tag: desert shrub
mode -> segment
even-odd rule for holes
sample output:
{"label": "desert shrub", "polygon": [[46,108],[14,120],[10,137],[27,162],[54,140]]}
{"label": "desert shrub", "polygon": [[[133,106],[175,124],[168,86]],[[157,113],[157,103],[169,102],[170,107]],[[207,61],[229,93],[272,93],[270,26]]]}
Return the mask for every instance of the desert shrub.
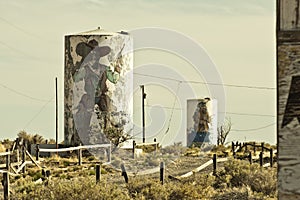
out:
{"label": "desert shrub", "polygon": [[235,160],[231,160],[224,164],[224,169],[217,171],[216,179],[214,185],[215,188],[223,189],[230,188],[240,188],[244,186],[250,187],[251,191],[258,193],[261,193],[266,196],[276,197],[277,193],[276,194],[277,188],[277,174],[276,169],[268,168],[264,169],[257,164],[256,163],[251,165],[246,161]]}
{"label": "desert shrub", "polygon": [[125,200],[130,199],[127,193],[124,189],[112,184],[104,184],[106,183],[97,184],[90,179],[86,179],[78,178],[79,179],[65,180],[60,180],[55,182],[51,182],[47,185],[31,185],[31,190],[28,190],[14,194],[14,198],[19,199],[34,199],[49,200],[54,199],[75,200],[73,199],[79,200],[83,200],[87,199],[94,200],[109,200],[120,199]]}

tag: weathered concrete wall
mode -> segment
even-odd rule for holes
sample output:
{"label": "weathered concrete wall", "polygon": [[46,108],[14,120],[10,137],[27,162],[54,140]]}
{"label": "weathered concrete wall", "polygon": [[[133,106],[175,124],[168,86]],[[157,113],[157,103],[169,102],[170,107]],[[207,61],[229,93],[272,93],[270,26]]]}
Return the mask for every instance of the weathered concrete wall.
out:
{"label": "weathered concrete wall", "polygon": [[298,193],[300,198],[300,154],[299,152],[300,148],[299,144],[300,138],[300,126],[299,122],[300,118],[300,45],[290,43],[288,44],[282,44],[278,46],[278,122],[278,140],[279,144],[278,148],[279,156],[279,168],[278,172],[279,188],[279,193]]}
{"label": "weathered concrete wall", "polygon": [[278,181],[279,199],[289,200],[296,199],[300,199],[300,144],[299,146],[300,138],[300,56],[300,32],[299,9],[299,0],[278,0],[277,3],[277,78],[278,98],[277,115],[278,156]]}
{"label": "weathered concrete wall", "polygon": [[132,40],[127,34],[113,33],[97,29],[97,30],[79,34],[65,36],[65,83],[64,87],[65,101],[64,103],[65,107],[65,124],[64,133],[66,145],[92,144],[109,142],[104,133],[108,128],[112,128],[121,129],[125,132],[130,134],[132,130],[132,53],[129,52],[132,50]]}

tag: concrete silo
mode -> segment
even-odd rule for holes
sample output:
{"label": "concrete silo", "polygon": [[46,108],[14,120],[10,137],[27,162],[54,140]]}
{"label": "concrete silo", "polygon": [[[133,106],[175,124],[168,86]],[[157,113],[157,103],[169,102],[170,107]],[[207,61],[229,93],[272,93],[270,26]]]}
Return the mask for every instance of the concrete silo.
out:
{"label": "concrete silo", "polygon": [[201,146],[204,144],[217,144],[217,100],[215,99],[205,98],[203,99],[193,99],[187,100],[187,146],[195,145],[197,146]]}
{"label": "concrete silo", "polygon": [[65,42],[64,100],[64,137],[65,145],[70,146],[82,144],[96,144],[109,142],[105,134],[107,129],[112,129],[131,134],[132,128],[132,69],[133,65],[132,50],[132,40],[128,33],[124,32],[111,32],[98,28],[98,29],[77,34],[65,35]]}

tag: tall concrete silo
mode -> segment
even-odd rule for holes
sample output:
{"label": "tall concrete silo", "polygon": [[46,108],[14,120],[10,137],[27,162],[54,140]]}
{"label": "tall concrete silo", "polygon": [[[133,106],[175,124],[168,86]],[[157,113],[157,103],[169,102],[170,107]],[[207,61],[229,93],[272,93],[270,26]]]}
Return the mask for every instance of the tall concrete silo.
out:
{"label": "tall concrete silo", "polygon": [[66,145],[71,146],[82,144],[96,144],[109,142],[105,134],[107,130],[115,130],[130,134],[132,130],[132,72],[133,65],[132,46],[132,40],[128,33],[124,32],[111,32],[98,28],[98,29],[77,34],[65,35],[65,42],[64,101],[64,140]]}

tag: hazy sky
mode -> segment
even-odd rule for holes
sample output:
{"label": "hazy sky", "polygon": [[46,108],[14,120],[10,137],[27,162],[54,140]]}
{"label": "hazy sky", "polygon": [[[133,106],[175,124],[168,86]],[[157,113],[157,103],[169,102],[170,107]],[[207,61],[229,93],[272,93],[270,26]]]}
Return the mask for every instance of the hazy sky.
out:
{"label": "hazy sky", "polygon": [[[156,0],[116,1],[86,0],[66,0],[46,1],[32,0],[28,1],[16,0],[2,0],[0,4],[0,24],[1,28],[0,49],[0,89],[1,95],[0,112],[0,139],[9,138],[14,139],[20,130],[40,134],[47,138],[55,138],[54,80],[57,75],[59,82],[59,96],[60,102],[59,119],[60,140],[63,140],[63,86],[64,54],[64,35],[94,29],[100,26],[109,31],[130,30],[146,27],[156,27],[170,29],[185,35],[201,45],[215,64],[225,84],[248,86],[261,86],[271,88],[276,88],[275,43],[275,1],[267,0],[221,0],[217,1],[205,0],[198,1],[194,0],[187,1],[171,0],[160,1]],[[233,126],[228,141],[235,140],[252,140],[276,143],[276,89],[255,89],[231,87],[225,86],[227,116],[231,118]],[[176,109],[170,121],[171,108],[151,108],[152,105],[160,105],[164,107],[172,107],[174,102],[174,94],[163,86],[159,80],[154,78],[146,80],[153,83],[146,85],[147,99],[147,132],[168,143],[185,137],[185,128],[178,125],[187,123],[183,119],[185,107],[178,98],[175,103]],[[172,68],[186,80],[202,81],[206,79],[195,73],[191,65],[179,57],[170,53],[156,50],[144,50],[135,53],[135,68],[140,73],[142,65],[150,65],[156,63]],[[140,91],[136,88],[134,96],[134,121],[140,125]],[[189,84],[198,98],[209,96],[209,92],[205,86],[200,84]],[[148,67],[147,74],[166,77],[168,76]],[[135,74],[134,80],[137,85],[142,84],[145,79]],[[178,88],[178,93],[184,92],[182,88]],[[165,134],[170,122],[170,130]],[[178,87],[175,81],[172,86]]]}

